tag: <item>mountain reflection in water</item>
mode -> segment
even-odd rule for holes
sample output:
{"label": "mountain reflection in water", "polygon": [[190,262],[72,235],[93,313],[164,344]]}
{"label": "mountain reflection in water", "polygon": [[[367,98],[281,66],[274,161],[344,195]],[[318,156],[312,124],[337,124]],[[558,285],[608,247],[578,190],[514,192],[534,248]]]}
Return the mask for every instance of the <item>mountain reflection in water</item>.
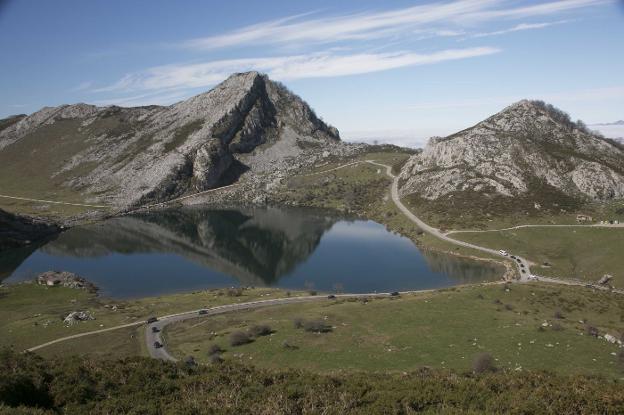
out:
{"label": "mountain reflection in water", "polygon": [[185,208],[114,218],[101,223],[73,228],[32,253],[27,251],[0,254],[0,275],[10,275],[8,281],[22,280],[49,269],[60,269],[75,272],[89,279],[101,288],[104,295],[134,297],[233,285],[274,286],[296,289],[312,286],[319,291],[333,291],[337,286],[348,292],[367,292],[433,288],[494,279],[501,275],[501,270],[485,264],[461,259],[438,253],[420,252],[411,241],[387,231],[382,225],[369,221],[343,219],[332,212],[305,209],[251,208],[220,210],[201,208]]}

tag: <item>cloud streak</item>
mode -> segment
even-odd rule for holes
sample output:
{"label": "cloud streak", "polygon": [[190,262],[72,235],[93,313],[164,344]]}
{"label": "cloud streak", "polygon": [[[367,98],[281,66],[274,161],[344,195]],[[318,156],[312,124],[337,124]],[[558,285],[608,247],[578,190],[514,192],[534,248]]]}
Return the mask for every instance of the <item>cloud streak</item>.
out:
{"label": "cloud streak", "polygon": [[193,39],[182,43],[182,47],[203,50],[210,50],[248,45],[311,44],[333,43],[343,41],[379,39],[399,35],[410,36],[416,32],[432,32],[431,25],[454,25],[455,28],[446,28],[438,31],[443,37],[445,32],[456,32],[458,26],[471,25],[475,23],[503,19],[517,19],[556,14],[606,3],[612,0],[559,0],[531,6],[500,8],[509,1],[501,0],[463,0],[450,2],[441,2],[381,12],[372,12],[352,14],[334,17],[312,18],[302,19],[310,15],[298,15],[248,26],[218,35]]}
{"label": "cloud streak", "polygon": [[287,80],[310,78],[335,77],[376,72],[405,67],[430,64],[489,55],[500,52],[498,48],[486,47],[476,47],[460,49],[449,49],[427,54],[408,52],[384,53],[367,53],[340,55],[325,52],[281,57],[234,59],[191,64],[168,65],[151,68],[139,73],[128,74],[112,85],[94,90],[96,92],[116,92],[184,89],[210,86],[220,82],[232,73],[253,70],[266,73],[274,79]]}
{"label": "cloud streak", "polygon": [[467,37],[473,38],[477,38],[493,36],[501,35],[515,32],[531,30],[540,29],[552,26],[567,23],[571,20],[560,20],[560,21],[537,23],[522,23],[507,29],[500,30],[496,31],[477,33],[472,34]]}

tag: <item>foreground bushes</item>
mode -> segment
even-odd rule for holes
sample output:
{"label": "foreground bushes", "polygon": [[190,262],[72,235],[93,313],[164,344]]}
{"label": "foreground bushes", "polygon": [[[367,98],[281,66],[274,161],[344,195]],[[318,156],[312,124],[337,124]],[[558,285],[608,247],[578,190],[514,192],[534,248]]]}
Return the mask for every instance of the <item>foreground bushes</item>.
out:
{"label": "foreground bushes", "polygon": [[0,355],[0,413],[49,414],[62,412],[69,414],[107,414],[208,413],[230,414],[250,413],[283,414],[318,413],[334,414],[425,413],[485,413],[616,414],[624,412],[624,389],[621,382],[594,377],[562,376],[539,372],[488,372],[481,375],[455,373],[448,371],[424,369],[406,374],[370,374],[359,372],[346,372],[330,375],[291,370],[271,371],[227,363],[199,367],[169,363],[143,358],[132,358],[116,361],[95,361],[72,358],[47,361],[32,354],[18,354],[4,350]]}

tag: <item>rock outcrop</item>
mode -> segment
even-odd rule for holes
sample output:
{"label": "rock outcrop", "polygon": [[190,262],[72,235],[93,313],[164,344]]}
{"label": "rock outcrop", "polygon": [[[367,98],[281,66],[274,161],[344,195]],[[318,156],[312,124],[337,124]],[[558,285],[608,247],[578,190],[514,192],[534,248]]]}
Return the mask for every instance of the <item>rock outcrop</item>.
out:
{"label": "rock outcrop", "polygon": [[241,173],[251,176],[266,175],[278,171],[288,171],[319,160],[326,149],[330,155],[348,146],[340,141],[338,131],[320,120],[306,103],[283,86],[256,72],[233,75],[210,91],[170,106],[152,106],[131,108],[103,107],[81,104],[45,108],[27,117],[21,116],[0,124],[0,173],[22,174],[18,162],[29,163],[24,157],[31,154],[49,161],[33,174],[40,175],[37,180],[77,191],[88,200],[128,208],[162,201],[226,184],[238,179]]}
{"label": "rock outcrop", "polygon": [[543,102],[524,100],[512,105],[501,112],[470,128],[444,138],[432,138],[422,153],[412,156],[401,170],[401,196],[416,195],[425,200],[435,200],[468,194],[490,197],[512,197],[532,195],[537,205],[544,205],[543,195],[557,193],[567,197],[585,201],[591,200],[602,201],[624,197],[624,151],[621,146],[592,132],[581,122],[573,123],[566,114]]}

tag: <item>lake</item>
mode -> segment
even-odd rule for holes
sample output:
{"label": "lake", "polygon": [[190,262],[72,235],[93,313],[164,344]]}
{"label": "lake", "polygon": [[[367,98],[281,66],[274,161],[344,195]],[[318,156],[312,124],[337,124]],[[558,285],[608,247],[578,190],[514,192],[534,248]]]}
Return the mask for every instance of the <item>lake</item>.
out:
{"label": "lake", "polygon": [[49,270],[65,270],[81,275],[99,286],[101,295],[119,298],[128,298],[233,286],[272,286],[287,289],[312,289],[324,292],[340,291],[353,293],[382,292],[438,288],[497,279],[502,275],[502,268],[439,253],[419,250],[410,240],[387,230],[384,226],[372,221],[344,218],[333,212],[299,208],[252,208],[232,209],[183,208],[114,218],[95,224],[72,228],[42,246],[0,253],[0,277],[6,282],[15,282],[34,278],[38,273]]}

